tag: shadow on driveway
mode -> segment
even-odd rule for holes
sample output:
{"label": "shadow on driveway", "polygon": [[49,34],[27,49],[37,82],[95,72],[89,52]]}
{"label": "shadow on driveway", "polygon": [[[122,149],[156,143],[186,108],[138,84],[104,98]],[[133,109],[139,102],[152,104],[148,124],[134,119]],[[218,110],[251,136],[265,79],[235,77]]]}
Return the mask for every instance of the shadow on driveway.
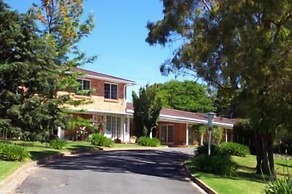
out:
{"label": "shadow on driveway", "polygon": [[82,154],[74,156],[65,156],[61,158],[40,166],[47,168],[62,170],[89,170],[97,172],[118,173],[133,173],[145,175],[161,177],[183,181],[186,181],[185,177],[181,163],[188,158],[188,155],[180,152],[157,150],[146,150],[140,151],[135,150],[131,151],[105,151],[107,152],[100,151]]}

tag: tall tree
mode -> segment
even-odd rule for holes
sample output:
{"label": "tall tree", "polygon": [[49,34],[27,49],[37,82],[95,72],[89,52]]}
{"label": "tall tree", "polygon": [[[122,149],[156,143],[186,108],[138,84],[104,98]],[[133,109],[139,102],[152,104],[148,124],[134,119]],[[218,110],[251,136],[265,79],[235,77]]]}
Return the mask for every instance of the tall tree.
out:
{"label": "tall tree", "polygon": [[138,96],[134,90],[132,94],[133,99],[134,113],[133,117],[135,125],[135,132],[134,132],[137,137],[144,136],[149,136],[153,129],[157,128],[159,115],[162,108],[162,103],[160,97],[158,97],[157,92],[158,87],[151,87],[147,86],[145,88],[143,87],[142,86],[139,90],[139,94]]}
{"label": "tall tree", "polygon": [[154,23],[148,23],[149,34],[146,40],[150,45],[159,44],[164,45],[181,37],[184,44],[178,48],[172,59],[168,60],[161,67],[162,72],[166,74],[183,69],[191,70],[197,76],[203,79],[213,87],[220,91],[230,91],[229,97],[236,96],[245,107],[242,116],[250,119],[253,126],[256,130],[257,138],[257,173],[274,174],[274,163],[272,151],[272,146],[275,130],[279,125],[291,125],[292,101],[292,77],[292,32],[292,4],[291,0],[275,1],[250,1],[216,0],[212,1],[206,0],[199,1],[191,0],[163,0],[164,18]]}
{"label": "tall tree", "polygon": [[193,81],[188,80],[182,81],[175,80],[171,80],[162,84],[154,85],[154,87],[159,87],[158,94],[161,98],[163,107],[167,107],[176,109],[194,112],[205,112],[214,111],[215,109],[213,106],[213,98],[210,94],[209,96],[206,86],[201,85]]}
{"label": "tall tree", "polygon": [[0,118],[1,128],[6,128],[9,135],[18,131],[18,136],[31,139],[35,139],[37,135],[42,133],[44,137],[52,134],[52,130],[58,126],[64,126],[64,122],[69,118],[59,109],[57,105],[67,99],[64,97],[53,99],[52,94],[57,84],[58,73],[54,70],[58,67],[55,62],[56,55],[55,48],[51,46],[48,42],[39,36],[37,27],[35,23],[35,19],[33,15],[21,14],[15,11],[11,11],[9,7],[1,0],[0,3],[0,45],[0,96],[1,100],[0,105]]}
{"label": "tall tree", "polygon": [[[78,50],[77,43],[84,37],[88,35],[93,26],[93,21],[91,16],[83,24],[80,20],[83,11],[82,0],[71,1],[55,0],[41,0],[42,4],[39,8],[37,5],[26,14],[20,14],[15,11],[11,11],[9,7],[1,0],[0,1],[1,10],[0,20],[2,21],[0,25],[1,36],[0,40],[1,44],[0,51],[0,94],[1,98],[0,107],[1,111],[0,116],[0,126],[11,134],[15,131],[19,132],[18,136],[22,136],[31,140],[35,140],[37,136],[44,137],[46,141],[52,134],[54,129],[58,127],[65,127],[68,123],[70,116],[67,111],[62,105],[70,103],[78,105],[77,101],[72,102],[68,95],[58,95],[58,91],[62,90],[75,91],[79,85],[76,80],[77,74],[68,74],[67,71],[71,68],[87,62],[92,62],[94,58],[86,58],[84,53]],[[38,25],[37,20],[41,21],[43,26]]]}

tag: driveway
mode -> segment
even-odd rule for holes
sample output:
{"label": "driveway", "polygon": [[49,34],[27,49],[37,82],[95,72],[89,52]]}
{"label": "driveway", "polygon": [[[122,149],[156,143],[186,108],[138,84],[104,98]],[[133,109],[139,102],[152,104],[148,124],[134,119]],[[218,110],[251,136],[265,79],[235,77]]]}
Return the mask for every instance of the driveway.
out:
{"label": "driveway", "polygon": [[186,179],[181,164],[188,156],[179,150],[170,148],[165,150],[155,150],[117,151],[97,152],[82,154],[75,156],[67,156],[50,163],[42,166],[33,172],[17,189],[16,193],[33,194],[51,194],[56,193],[61,194],[65,194],[109,193],[130,194],[134,193],[149,194],[163,193],[167,194],[202,193],[202,190],[195,187]]}

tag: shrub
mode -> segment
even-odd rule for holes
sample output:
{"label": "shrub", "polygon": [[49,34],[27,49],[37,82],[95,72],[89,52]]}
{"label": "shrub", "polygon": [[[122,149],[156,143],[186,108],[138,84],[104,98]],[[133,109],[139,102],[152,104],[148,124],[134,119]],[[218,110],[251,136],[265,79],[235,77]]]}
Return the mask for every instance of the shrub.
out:
{"label": "shrub", "polygon": [[113,143],[111,139],[104,136],[103,134],[99,133],[95,133],[90,136],[90,141],[92,145],[100,146],[111,147]]}
{"label": "shrub", "polygon": [[52,148],[60,150],[64,148],[66,148],[64,147],[68,144],[67,143],[65,140],[55,139],[53,141],[52,139],[49,143],[49,146]]}
{"label": "shrub", "polygon": [[29,153],[25,147],[17,145],[12,144],[0,143],[0,158],[1,160],[14,161],[22,161],[30,156]]}
{"label": "shrub", "polygon": [[138,137],[137,143],[142,146],[155,147],[159,146],[160,144],[160,140],[156,138],[152,138],[143,136],[139,138]]}
{"label": "shrub", "polygon": [[220,152],[223,153],[236,156],[244,157],[248,154],[250,154],[249,148],[248,146],[237,143],[231,142],[228,142],[220,144]]}
{"label": "shrub", "polygon": [[211,173],[219,175],[230,175],[234,174],[237,168],[237,166],[232,160],[230,155],[222,154],[216,153],[218,154],[211,154],[210,156],[206,154],[200,154],[194,157],[194,163],[197,170],[204,172]]}
{"label": "shrub", "polygon": [[265,188],[265,193],[268,194],[291,194],[292,192],[292,178],[290,177],[289,177],[282,179],[278,179],[274,181],[267,184]]}
{"label": "shrub", "polygon": [[[195,149],[195,154],[197,155],[204,154],[208,154],[208,144],[204,143],[204,145],[200,146]],[[211,154],[217,154],[219,151],[219,147],[215,145],[212,144],[211,147]]]}
{"label": "shrub", "polygon": [[219,127],[214,127],[212,131],[212,135],[213,139],[217,145],[219,145],[222,139],[223,132],[223,128]]}

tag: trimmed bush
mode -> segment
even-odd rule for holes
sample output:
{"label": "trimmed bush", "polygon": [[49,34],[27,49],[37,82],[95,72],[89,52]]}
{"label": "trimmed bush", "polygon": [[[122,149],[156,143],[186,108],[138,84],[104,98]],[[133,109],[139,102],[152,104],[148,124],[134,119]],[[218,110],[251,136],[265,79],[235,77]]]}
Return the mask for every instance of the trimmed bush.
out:
{"label": "trimmed bush", "polygon": [[12,144],[0,143],[0,158],[1,160],[14,161],[21,161],[25,160],[25,159],[30,157],[30,155],[26,148],[22,146]]}
{"label": "trimmed bush", "polygon": [[99,133],[95,133],[91,135],[90,138],[89,138],[92,145],[101,146],[110,147],[114,144],[113,143],[111,139],[104,136],[103,134]]}
{"label": "trimmed bush", "polygon": [[138,145],[150,147],[158,147],[160,144],[160,140],[156,138],[152,138],[143,136],[139,138],[138,139],[137,141]]}
{"label": "trimmed bush", "polygon": [[226,154],[242,157],[244,157],[248,154],[250,154],[249,148],[248,146],[237,143],[231,142],[228,142],[220,144],[220,152]]}
{"label": "trimmed bush", "polygon": [[265,188],[265,193],[268,194],[291,194],[292,192],[292,177],[287,177],[289,178],[279,179],[278,179],[274,181],[267,184]]}
{"label": "trimmed bush", "polygon": [[65,140],[55,139],[51,141],[50,140],[49,145],[50,147],[56,149],[60,150],[65,148],[67,144],[67,142]]}
{"label": "trimmed bush", "polygon": [[222,154],[211,154],[210,156],[206,154],[200,154],[194,157],[194,163],[197,170],[199,171],[216,174],[219,175],[231,175],[235,173],[237,168],[237,165],[232,160],[230,155]]}
{"label": "trimmed bush", "polygon": [[[195,154],[197,155],[204,154],[208,154],[208,144],[204,143],[204,145],[200,146],[195,149]],[[212,156],[214,154],[218,154],[219,152],[219,147],[213,144],[211,146],[211,152]]]}

